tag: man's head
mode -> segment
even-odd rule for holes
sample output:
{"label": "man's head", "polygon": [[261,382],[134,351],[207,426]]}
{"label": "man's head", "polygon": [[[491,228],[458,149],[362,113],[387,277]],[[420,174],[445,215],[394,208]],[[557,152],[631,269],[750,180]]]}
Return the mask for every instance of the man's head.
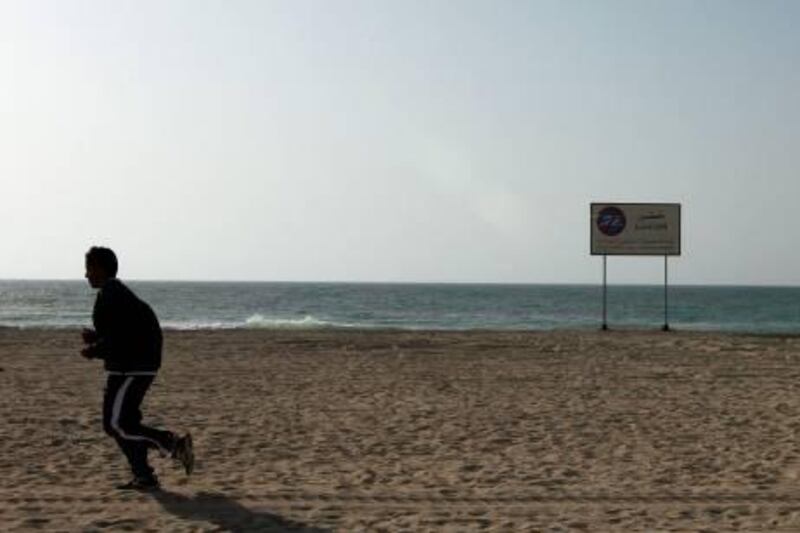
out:
{"label": "man's head", "polygon": [[102,288],[105,283],[110,279],[116,277],[118,266],[117,257],[111,249],[102,247],[93,247],[86,253],[85,262],[86,271],[85,276],[92,288]]}

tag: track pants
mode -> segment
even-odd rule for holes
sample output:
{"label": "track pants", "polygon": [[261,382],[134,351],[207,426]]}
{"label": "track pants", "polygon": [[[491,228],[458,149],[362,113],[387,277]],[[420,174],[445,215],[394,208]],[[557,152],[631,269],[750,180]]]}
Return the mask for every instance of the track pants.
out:
{"label": "track pants", "polygon": [[174,448],[177,437],[171,432],[145,426],[141,424],[142,417],[140,406],[147,391],[155,378],[155,374],[143,375],[109,374],[104,395],[103,414],[103,430],[115,439],[128,461],[134,476],[145,478],[153,476],[153,470],[148,463],[148,449],[155,448],[163,455],[170,455]]}

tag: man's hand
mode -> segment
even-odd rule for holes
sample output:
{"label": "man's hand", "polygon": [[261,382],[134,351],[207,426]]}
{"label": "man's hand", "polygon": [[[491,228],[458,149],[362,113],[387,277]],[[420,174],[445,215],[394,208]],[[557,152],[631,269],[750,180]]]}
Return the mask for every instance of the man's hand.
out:
{"label": "man's hand", "polygon": [[94,359],[95,357],[94,353],[95,351],[95,346],[93,345],[89,345],[81,349],[81,354],[84,358],[89,359]]}
{"label": "man's hand", "polygon": [[91,344],[97,341],[98,337],[97,333],[94,329],[84,328],[82,331],[82,336],[84,344]]}

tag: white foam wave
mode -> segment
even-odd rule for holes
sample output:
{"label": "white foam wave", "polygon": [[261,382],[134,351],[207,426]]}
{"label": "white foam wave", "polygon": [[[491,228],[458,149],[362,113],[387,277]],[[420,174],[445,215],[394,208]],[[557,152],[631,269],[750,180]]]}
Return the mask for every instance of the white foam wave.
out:
{"label": "white foam wave", "polygon": [[186,330],[190,331],[211,329],[212,330],[235,329],[243,327],[241,324],[226,322],[214,322],[210,321],[206,322],[200,321],[165,321],[160,324],[164,329],[173,330]]}
{"label": "white foam wave", "polygon": [[255,329],[303,329],[333,327],[348,327],[348,325],[318,319],[310,314],[300,318],[268,317],[260,314],[256,314],[249,317],[245,323],[245,327]]}
{"label": "white foam wave", "polygon": [[[350,324],[321,320],[311,315],[307,315],[297,318],[273,317],[260,314],[255,314],[242,321],[162,321],[162,328],[170,330],[224,330],[247,329],[305,329],[338,328],[358,327],[358,324]],[[370,327],[367,323],[360,327]]]}

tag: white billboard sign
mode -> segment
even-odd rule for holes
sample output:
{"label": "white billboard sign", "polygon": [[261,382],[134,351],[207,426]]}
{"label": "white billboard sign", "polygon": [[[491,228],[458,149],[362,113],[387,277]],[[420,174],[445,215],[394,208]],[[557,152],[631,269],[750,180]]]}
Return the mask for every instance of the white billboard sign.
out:
{"label": "white billboard sign", "polygon": [[660,256],[681,254],[681,204],[591,203],[591,255],[656,255]]}

